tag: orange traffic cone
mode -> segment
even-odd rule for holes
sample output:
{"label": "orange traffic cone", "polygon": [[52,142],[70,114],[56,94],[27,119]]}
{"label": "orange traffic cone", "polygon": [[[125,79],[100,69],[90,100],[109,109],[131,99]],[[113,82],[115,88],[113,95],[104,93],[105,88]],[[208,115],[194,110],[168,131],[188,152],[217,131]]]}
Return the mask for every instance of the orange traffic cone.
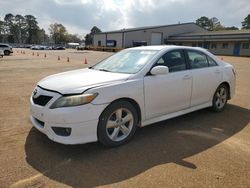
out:
{"label": "orange traffic cone", "polygon": [[58,61],[60,61],[60,56],[58,56]]}
{"label": "orange traffic cone", "polygon": [[67,57],[67,62],[70,62],[69,57]]}
{"label": "orange traffic cone", "polygon": [[84,63],[84,64],[88,64],[87,59],[88,58],[85,58]]}

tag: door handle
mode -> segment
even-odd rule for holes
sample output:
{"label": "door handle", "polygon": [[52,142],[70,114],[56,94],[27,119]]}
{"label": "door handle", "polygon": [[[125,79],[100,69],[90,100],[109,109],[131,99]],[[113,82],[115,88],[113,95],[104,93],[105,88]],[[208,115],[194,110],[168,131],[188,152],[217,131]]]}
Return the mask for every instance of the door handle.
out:
{"label": "door handle", "polygon": [[189,75],[185,75],[183,78],[183,80],[187,80],[191,78],[191,76]]}

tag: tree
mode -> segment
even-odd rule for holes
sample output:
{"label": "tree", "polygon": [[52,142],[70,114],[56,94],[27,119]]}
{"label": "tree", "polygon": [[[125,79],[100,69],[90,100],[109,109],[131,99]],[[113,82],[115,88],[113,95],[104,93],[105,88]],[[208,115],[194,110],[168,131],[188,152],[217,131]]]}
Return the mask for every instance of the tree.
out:
{"label": "tree", "polygon": [[31,15],[25,15],[26,25],[26,29],[25,27],[28,37],[27,35],[26,43],[31,44],[37,44],[39,43],[38,38],[38,33],[40,29],[39,30],[38,22],[37,22],[35,17]]}
{"label": "tree", "polygon": [[70,42],[80,43],[81,41],[80,37],[78,35],[74,34],[68,34],[67,37],[67,41]]}
{"label": "tree", "polygon": [[196,24],[205,29],[210,31],[213,30],[213,24],[212,20],[205,16],[203,16],[201,17],[196,20]]}
{"label": "tree", "polygon": [[92,44],[92,40],[90,34],[86,34],[85,39],[85,44],[87,45],[91,45]]}
{"label": "tree", "polygon": [[14,42],[14,33],[15,35],[14,30],[14,15],[9,13],[10,14],[6,14],[4,18],[4,32],[6,35],[7,42]]}
{"label": "tree", "polygon": [[98,27],[94,26],[91,30],[91,34],[94,34],[102,32],[101,31]]}
{"label": "tree", "polygon": [[0,42],[3,42],[4,36],[4,23],[0,18]]}
{"label": "tree", "polygon": [[67,42],[67,36],[68,34],[66,29],[64,25],[63,27],[63,25],[58,23],[53,23],[55,24],[51,24],[49,27],[50,34],[53,39],[55,44],[63,43]]}
{"label": "tree", "polygon": [[210,19],[212,23],[212,30],[214,31],[225,30],[225,27],[222,25],[221,25],[220,21],[215,17],[213,17]]}
{"label": "tree", "polygon": [[26,31],[27,25],[25,18],[21,15],[16,15],[15,18],[15,30],[16,42],[21,43],[25,43],[26,39],[27,39],[27,35]]}
{"label": "tree", "polygon": [[246,17],[242,23],[242,29],[250,29],[250,15],[249,13],[247,17]]}
{"label": "tree", "polygon": [[9,33],[10,35],[11,33],[11,31],[14,24],[13,22],[14,20],[14,15],[9,13],[10,14],[6,14],[4,18],[5,24],[5,32]]}
{"label": "tree", "polygon": [[46,33],[44,29],[39,29],[38,33],[37,42],[40,44],[44,44],[49,43],[49,37]]}
{"label": "tree", "polygon": [[230,26],[232,27],[225,27],[225,30],[238,30],[240,29],[234,26]]}
{"label": "tree", "polygon": [[93,44],[93,38],[94,34],[99,33],[102,31],[97,27],[95,25],[91,30],[91,32],[85,36],[85,43],[86,45],[90,45]]}

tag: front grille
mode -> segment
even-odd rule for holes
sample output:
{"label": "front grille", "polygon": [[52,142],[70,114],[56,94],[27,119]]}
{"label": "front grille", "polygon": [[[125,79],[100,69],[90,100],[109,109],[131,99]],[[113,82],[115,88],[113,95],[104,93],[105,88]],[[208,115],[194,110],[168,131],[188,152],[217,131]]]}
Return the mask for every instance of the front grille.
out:
{"label": "front grille", "polygon": [[41,106],[45,106],[53,97],[49,96],[41,95],[39,97],[35,98],[34,97],[32,98],[35,105],[36,104]]}

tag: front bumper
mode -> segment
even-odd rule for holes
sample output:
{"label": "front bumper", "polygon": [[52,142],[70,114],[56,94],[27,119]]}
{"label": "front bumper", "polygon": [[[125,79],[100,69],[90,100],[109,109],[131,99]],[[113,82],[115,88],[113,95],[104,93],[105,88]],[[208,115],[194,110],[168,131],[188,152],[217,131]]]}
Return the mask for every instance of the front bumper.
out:
{"label": "front bumper", "polygon": [[[81,144],[86,143],[93,142],[97,141],[97,129],[98,121],[99,117],[105,108],[106,108],[107,104],[97,105],[90,104],[86,104],[81,106],[70,107],[51,109],[49,107],[55,100],[61,96],[60,94],[40,89],[38,90],[44,95],[54,96],[53,97],[50,102],[44,106],[36,105],[33,101],[31,96],[30,101],[30,119],[34,127],[46,135],[52,140],[59,143],[66,144]],[[71,130],[70,135],[64,136],[59,135],[54,129],[57,128],[68,128]]]}
{"label": "front bumper", "polygon": [[[44,124],[42,127],[41,122],[37,121],[38,119],[31,115],[30,117],[31,123],[32,121],[33,126],[41,132],[48,136],[49,139],[58,143],[65,144],[81,144],[86,143],[93,142],[97,141],[97,128],[98,120],[94,120],[86,122],[81,123],[69,124],[57,124],[48,122],[44,122]],[[71,128],[71,134],[68,136],[62,136],[58,135],[53,131],[52,127]]]}

